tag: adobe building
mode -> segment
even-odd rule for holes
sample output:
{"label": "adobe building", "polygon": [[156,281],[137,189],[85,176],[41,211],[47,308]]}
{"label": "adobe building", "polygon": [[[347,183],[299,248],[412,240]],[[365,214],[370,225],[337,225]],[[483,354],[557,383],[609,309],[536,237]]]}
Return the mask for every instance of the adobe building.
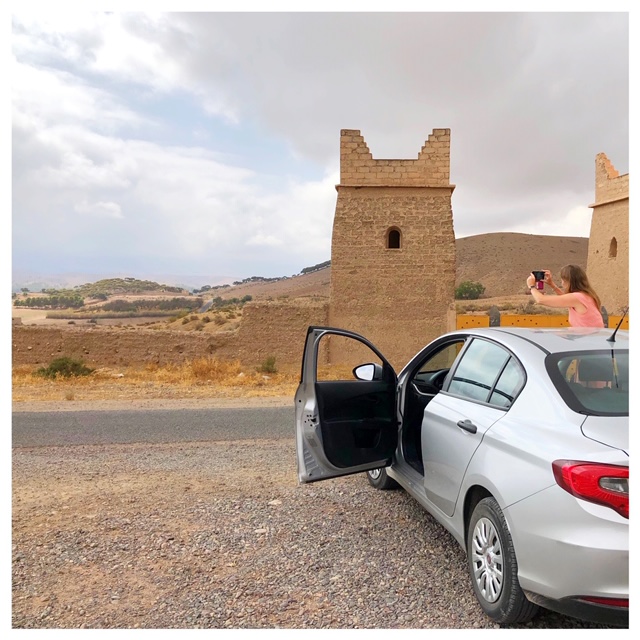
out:
{"label": "adobe building", "polygon": [[[374,343],[398,370],[423,346],[450,328],[454,302],[456,258],[451,196],[456,185],[450,184],[450,129],[434,129],[415,159],[374,159],[359,130],[341,130],[340,147],[340,179],[332,234],[329,324],[362,334]],[[330,349],[329,363],[341,362],[341,354]]]}
{"label": "adobe building", "polygon": [[620,175],[604,153],[600,153],[596,156],[595,187],[595,202],[589,206],[593,209],[590,232],[587,266],[588,279],[600,297],[602,304],[609,315],[619,315],[629,303],[629,174]]}

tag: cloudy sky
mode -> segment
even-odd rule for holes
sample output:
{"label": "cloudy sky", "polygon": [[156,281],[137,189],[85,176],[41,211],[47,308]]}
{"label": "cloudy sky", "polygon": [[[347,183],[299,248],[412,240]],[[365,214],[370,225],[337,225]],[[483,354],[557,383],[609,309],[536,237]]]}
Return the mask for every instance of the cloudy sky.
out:
{"label": "cloudy sky", "polygon": [[12,270],[52,274],[74,272],[147,277],[151,274],[199,274],[210,278],[289,275],[330,258],[331,231],[339,179],[339,129],[359,129],[375,158],[415,158],[433,128],[450,128],[454,224],[456,237],[504,231],[551,235],[589,236],[596,153],[605,152],[621,174],[629,172],[629,13],[378,12],[186,12],[147,13],[57,10],[15,2],[11,14],[12,230]]}

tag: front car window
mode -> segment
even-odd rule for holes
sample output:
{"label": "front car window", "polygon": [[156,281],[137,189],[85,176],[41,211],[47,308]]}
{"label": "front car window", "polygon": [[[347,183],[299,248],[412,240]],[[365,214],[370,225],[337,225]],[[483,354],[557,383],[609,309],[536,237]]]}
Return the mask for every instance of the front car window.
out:
{"label": "front car window", "polygon": [[440,346],[435,353],[431,353],[428,358],[420,367],[413,377],[412,382],[416,388],[420,393],[434,395],[441,390],[446,377],[464,345],[465,339],[460,339]]}
{"label": "front car window", "polygon": [[522,367],[510,353],[500,346],[489,341],[475,338],[464,353],[455,371],[447,390],[448,392],[474,400],[506,408],[510,406],[525,383],[525,376]]}
{"label": "front car window", "polygon": [[607,416],[628,416],[629,406],[629,359],[628,350],[618,350],[612,349],[599,351],[581,351],[552,354],[546,358],[545,364],[551,379],[568,406],[575,411],[586,415]]}

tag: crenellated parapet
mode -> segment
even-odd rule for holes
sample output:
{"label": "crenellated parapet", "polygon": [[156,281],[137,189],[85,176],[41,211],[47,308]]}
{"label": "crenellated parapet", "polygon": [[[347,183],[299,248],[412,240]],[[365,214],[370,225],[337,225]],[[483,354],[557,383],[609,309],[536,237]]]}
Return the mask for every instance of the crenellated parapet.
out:
{"label": "crenellated parapet", "polygon": [[599,153],[596,157],[596,161],[595,202],[589,207],[597,207],[630,197],[629,196],[629,173],[620,175],[605,153]]}
{"label": "crenellated parapet", "polygon": [[450,129],[434,129],[420,151],[416,159],[374,159],[364,139],[359,130],[342,129],[340,136],[340,160],[341,170],[339,187],[373,186],[396,187],[453,187],[449,184],[450,176]]}

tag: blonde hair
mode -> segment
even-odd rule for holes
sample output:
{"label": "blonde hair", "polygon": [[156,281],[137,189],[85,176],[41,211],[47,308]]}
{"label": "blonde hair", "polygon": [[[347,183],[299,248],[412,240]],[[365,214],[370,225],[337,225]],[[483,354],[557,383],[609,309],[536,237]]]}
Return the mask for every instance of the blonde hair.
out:
{"label": "blonde hair", "polygon": [[585,271],[582,267],[570,264],[562,267],[560,274],[561,279],[568,283],[567,293],[576,292],[583,292],[588,294],[595,302],[599,311],[601,308],[601,302],[599,297],[593,288],[590,284]]}

